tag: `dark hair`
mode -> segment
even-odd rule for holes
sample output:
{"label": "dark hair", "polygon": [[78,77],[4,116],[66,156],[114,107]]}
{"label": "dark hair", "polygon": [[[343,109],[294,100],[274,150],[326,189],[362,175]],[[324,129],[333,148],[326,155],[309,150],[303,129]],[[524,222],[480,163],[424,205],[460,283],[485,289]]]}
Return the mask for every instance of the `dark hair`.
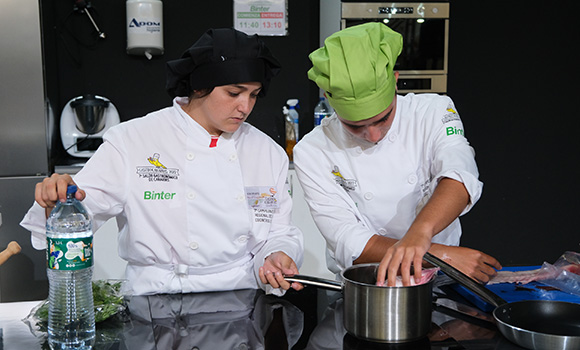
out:
{"label": "dark hair", "polygon": [[205,88],[193,90],[192,91],[189,97],[190,100],[203,98],[204,97],[209,95],[213,91],[214,87],[210,87],[212,88]]}

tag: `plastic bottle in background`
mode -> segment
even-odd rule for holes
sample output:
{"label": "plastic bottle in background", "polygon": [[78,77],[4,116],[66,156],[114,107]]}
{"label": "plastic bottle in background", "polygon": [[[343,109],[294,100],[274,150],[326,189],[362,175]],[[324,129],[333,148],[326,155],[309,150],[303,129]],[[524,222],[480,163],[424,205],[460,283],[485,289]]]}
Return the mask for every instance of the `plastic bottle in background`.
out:
{"label": "plastic bottle in background", "polygon": [[293,161],[293,149],[296,143],[296,139],[294,127],[294,120],[290,117],[288,108],[285,106],[283,106],[283,111],[285,123],[285,131],[286,151],[290,161]]}
{"label": "plastic bottle in background", "polygon": [[328,103],[325,97],[320,97],[320,99],[314,110],[314,125],[317,126],[321,124],[322,119],[326,118],[331,116],[333,112],[332,108]]}
{"label": "plastic bottle in background", "polygon": [[92,288],[93,260],[93,240],[92,223],[82,203],[74,198],[78,187],[73,185],[67,187],[67,199],[65,203],[59,201],[49,216],[46,223],[47,245],[47,272],[49,283],[49,297],[48,342],[51,349],[66,350],[70,349],[85,350],[91,349],[94,343],[95,333],[95,324]]}
{"label": "plastic bottle in background", "polygon": [[287,103],[289,107],[288,113],[293,122],[295,137],[295,141],[298,142],[299,140],[299,115],[296,109],[300,107],[298,105],[299,101],[298,99],[288,99]]}

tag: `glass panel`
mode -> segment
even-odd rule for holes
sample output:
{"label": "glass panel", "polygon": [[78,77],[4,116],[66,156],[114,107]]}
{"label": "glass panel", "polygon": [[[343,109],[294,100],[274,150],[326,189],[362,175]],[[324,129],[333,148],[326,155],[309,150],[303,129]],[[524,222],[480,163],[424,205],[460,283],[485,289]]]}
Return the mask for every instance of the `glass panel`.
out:
{"label": "glass panel", "polygon": [[431,85],[432,79],[430,78],[417,78],[409,79],[399,78],[397,82],[397,88],[400,90],[428,90],[432,89],[432,83]]}
{"label": "glass panel", "polygon": [[[403,35],[403,50],[396,63],[395,70],[401,71],[410,70],[444,70],[445,46],[445,23],[446,19],[421,19],[422,23],[415,19],[390,19],[386,25]],[[383,22],[383,19],[345,19],[346,28],[348,27],[369,22]]]}

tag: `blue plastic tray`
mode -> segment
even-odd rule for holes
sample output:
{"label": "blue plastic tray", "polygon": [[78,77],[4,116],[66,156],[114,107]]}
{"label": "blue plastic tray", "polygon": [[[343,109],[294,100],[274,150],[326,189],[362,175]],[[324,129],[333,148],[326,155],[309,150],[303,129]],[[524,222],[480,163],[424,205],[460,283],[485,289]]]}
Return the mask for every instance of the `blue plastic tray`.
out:
{"label": "blue plastic tray", "polygon": [[[563,292],[559,290],[550,290],[551,287],[535,281],[527,284],[503,283],[485,286],[490,290],[502,298],[507,302],[512,302],[526,300],[552,300],[572,302],[580,304],[580,296],[575,295]],[[459,284],[455,284],[451,287],[469,301],[481,310],[487,312],[491,312],[496,307],[486,302],[469,290]],[[521,266],[519,267],[504,267],[503,270],[510,271],[524,271],[538,269],[542,266]]]}

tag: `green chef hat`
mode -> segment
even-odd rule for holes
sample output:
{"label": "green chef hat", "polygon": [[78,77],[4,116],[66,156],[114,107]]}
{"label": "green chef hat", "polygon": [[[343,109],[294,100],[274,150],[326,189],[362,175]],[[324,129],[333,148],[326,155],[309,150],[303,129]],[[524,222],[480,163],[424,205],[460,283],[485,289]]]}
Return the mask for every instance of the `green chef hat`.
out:
{"label": "green chef hat", "polygon": [[396,60],[402,49],[402,36],[382,23],[374,22],[350,27],[335,33],[327,38],[324,46],[308,55],[314,66],[308,71],[308,77],[326,92],[330,104],[341,118],[352,121],[358,121],[370,118],[384,111],[393,101],[396,83],[393,71]]}

